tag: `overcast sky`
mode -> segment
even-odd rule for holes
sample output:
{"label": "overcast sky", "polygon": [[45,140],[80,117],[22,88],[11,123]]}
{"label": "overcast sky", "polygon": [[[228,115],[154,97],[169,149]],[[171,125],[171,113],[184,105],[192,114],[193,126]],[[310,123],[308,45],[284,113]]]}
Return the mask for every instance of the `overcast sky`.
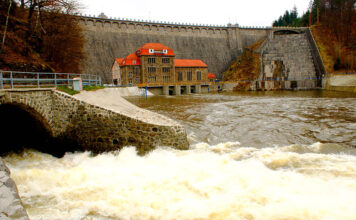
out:
{"label": "overcast sky", "polygon": [[228,23],[237,23],[241,26],[271,26],[272,22],[285,12],[286,9],[290,10],[296,5],[299,15],[306,11],[310,0],[213,0],[215,1],[207,0],[79,0],[84,8],[82,14],[98,15],[102,12],[109,17],[137,19],[160,21],[178,22],[183,23],[214,24],[225,25]]}

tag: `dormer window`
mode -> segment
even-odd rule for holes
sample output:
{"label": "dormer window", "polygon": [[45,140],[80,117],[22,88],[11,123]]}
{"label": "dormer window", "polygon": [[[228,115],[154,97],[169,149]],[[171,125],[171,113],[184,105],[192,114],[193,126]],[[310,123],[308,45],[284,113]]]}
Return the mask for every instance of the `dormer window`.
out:
{"label": "dormer window", "polygon": [[154,49],[149,49],[149,53],[154,53]]}
{"label": "dormer window", "polygon": [[133,64],[136,64],[136,61],[134,59]]}
{"label": "dormer window", "polygon": [[167,49],[163,49],[163,53],[166,54],[168,53]]}

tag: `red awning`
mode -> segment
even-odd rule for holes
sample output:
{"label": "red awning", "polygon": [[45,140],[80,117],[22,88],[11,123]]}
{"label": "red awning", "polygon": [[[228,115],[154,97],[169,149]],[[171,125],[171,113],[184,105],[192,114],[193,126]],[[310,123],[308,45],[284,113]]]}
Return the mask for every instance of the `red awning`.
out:
{"label": "red awning", "polygon": [[210,73],[208,73],[208,77],[209,79],[216,78],[216,76],[214,74]]}

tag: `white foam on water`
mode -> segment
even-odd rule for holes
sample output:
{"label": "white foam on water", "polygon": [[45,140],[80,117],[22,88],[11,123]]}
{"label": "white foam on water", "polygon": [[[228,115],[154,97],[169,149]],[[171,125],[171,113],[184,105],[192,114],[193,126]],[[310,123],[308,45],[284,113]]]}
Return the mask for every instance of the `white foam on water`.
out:
{"label": "white foam on water", "polygon": [[61,159],[37,152],[29,151],[22,155],[11,155],[5,158],[19,191],[31,219],[206,219],[356,219],[356,155],[339,152],[327,153],[323,152],[324,145],[319,143],[310,146],[296,145],[260,149],[240,146],[238,142],[229,142],[213,146],[203,143],[193,146],[191,150],[181,151],[165,148],[156,149],[144,157],[138,156],[134,148],[128,147],[120,151],[91,156],[88,152],[67,154]]}

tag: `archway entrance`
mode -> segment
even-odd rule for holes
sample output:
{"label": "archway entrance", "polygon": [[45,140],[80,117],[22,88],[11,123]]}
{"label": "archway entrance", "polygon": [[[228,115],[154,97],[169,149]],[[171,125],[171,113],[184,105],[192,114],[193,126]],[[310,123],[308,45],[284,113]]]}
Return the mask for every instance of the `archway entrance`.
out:
{"label": "archway entrance", "polygon": [[1,128],[0,138],[1,140],[0,156],[12,152],[19,153],[26,149],[34,149],[46,153],[52,154],[53,156],[60,157],[72,147],[69,147],[76,143],[71,143],[67,140],[52,137],[47,124],[40,114],[31,109],[30,109],[23,105],[4,104],[0,106]]}

